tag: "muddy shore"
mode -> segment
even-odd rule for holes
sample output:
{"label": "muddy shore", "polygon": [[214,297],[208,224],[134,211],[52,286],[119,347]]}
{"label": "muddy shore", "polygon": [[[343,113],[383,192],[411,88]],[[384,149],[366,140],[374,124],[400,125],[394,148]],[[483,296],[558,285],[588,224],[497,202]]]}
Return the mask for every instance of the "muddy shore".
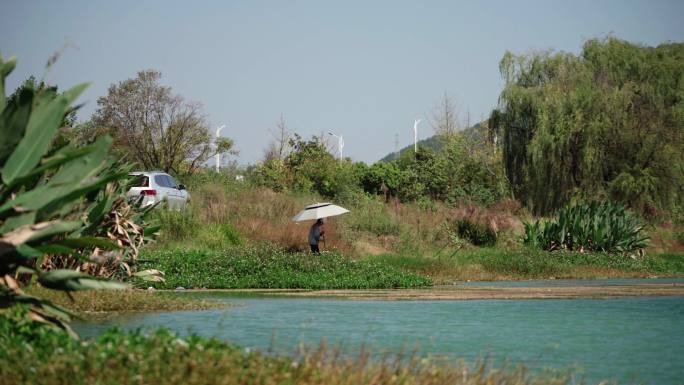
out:
{"label": "muddy shore", "polygon": [[462,286],[447,286],[419,289],[400,289],[390,290],[386,289],[322,290],[280,289],[245,289],[223,290],[186,290],[190,292],[222,292],[238,294],[242,293],[256,295],[291,297],[328,297],[355,300],[450,300],[525,299],[563,299],[586,298],[608,298],[658,296],[684,296],[684,284],[650,284],[607,286],[546,287],[494,287],[480,286],[476,287]]}

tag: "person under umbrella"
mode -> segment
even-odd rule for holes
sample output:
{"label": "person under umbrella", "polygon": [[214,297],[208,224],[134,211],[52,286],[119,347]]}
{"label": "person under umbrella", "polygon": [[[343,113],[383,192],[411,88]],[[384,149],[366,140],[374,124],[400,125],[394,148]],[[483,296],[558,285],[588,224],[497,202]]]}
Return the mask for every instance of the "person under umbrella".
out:
{"label": "person under umbrella", "polygon": [[317,203],[306,207],[291,219],[292,221],[297,222],[309,220],[316,220],[309,230],[308,240],[312,253],[320,255],[319,242],[321,240],[325,241],[323,226],[325,222],[324,218],[343,214],[349,212],[347,209],[330,203]]}
{"label": "person under umbrella", "polygon": [[316,255],[320,255],[319,242],[322,236],[324,238],[325,231],[323,227],[325,220],[324,218],[319,218],[310,228],[308,238],[309,243],[312,253]]}

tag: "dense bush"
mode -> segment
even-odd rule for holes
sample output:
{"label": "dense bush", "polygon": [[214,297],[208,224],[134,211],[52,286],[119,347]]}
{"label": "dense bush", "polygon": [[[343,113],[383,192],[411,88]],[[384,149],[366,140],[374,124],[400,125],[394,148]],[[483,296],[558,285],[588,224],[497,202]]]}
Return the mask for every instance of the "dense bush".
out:
{"label": "dense bush", "polygon": [[192,250],[174,249],[149,251],[144,255],[150,267],[157,268],[165,272],[166,282],[154,283],[158,288],[174,288],[178,286],[189,288],[286,288],[331,289],[391,288],[427,286],[431,284],[430,280],[410,273],[402,272],[381,264],[352,260],[342,256],[336,252],[326,252],[319,256],[303,253],[289,253],[269,245],[263,244],[253,246],[226,248],[219,250]]}
{"label": "dense bush", "polygon": [[456,229],[459,236],[467,240],[474,245],[479,246],[492,246],[496,244],[497,234],[487,226],[474,222],[464,218],[456,221],[455,224]]}
{"label": "dense bush", "polygon": [[678,231],[674,233],[674,237],[677,242],[681,245],[684,245],[684,231]]}
{"label": "dense bush", "polygon": [[620,204],[608,202],[594,202],[587,204],[581,204],[569,205],[558,211],[555,219],[550,221],[540,220],[533,223],[525,223],[525,243],[534,247],[546,250],[564,249],[578,251],[597,251],[613,253],[633,252],[638,251],[647,246],[648,237],[645,233],[643,226],[636,217],[628,211]]}
{"label": "dense bush", "polygon": [[382,195],[399,198],[402,202],[418,202],[428,200],[438,200],[456,203],[463,200],[488,205],[506,196],[508,190],[501,163],[501,156],[493,147],[480,144],[475,146],[463,133],[440,139],[442,144],[437,152],[421,146],[417,152],[403,152],[399,158],[391,162],[378,162],[370,166],[360,162],[353,163],[349,159],[337,160],[328,152],[322,140],[315,137],[308,141],[296,136],[290,141],[291,151],[284,159],[268,159],[253,169],[252,180],[258,185],[268,187],[276,191],[295,191],[314,192],[328,198],[347,199],[362,191],[372,195]]}

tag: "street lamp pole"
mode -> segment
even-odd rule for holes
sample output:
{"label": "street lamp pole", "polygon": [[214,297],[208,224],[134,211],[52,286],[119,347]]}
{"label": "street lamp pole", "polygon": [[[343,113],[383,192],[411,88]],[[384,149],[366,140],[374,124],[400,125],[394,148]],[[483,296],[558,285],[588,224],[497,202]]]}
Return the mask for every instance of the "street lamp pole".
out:
{"label": "street lamp pole", "polygon": [[220,135],[220,131],[226,126],[222,125],[216,129],[215,143],[216,147],[216,151],[217,151],[215,156],[216,162],[215,168],[217,173],[220,171],[220,154],[218,151],[219,143],[218,143]]}
{"label": "street lamp pole", "polygon": [[413,126],[414,134],[414,153],[417,153],[417,132],[418,128],[417,127],[421,120],[422,119],[418,119],[414,120],[414,128]]}
{"label": "street lamp pole", "polygon": [[339,135],[339,136],[331,132],[329,132],[329,135],[336,137],[338,140],[338,145],[339,155],[340,159],[343,159],[343,154],[344,142],[342,134]]}

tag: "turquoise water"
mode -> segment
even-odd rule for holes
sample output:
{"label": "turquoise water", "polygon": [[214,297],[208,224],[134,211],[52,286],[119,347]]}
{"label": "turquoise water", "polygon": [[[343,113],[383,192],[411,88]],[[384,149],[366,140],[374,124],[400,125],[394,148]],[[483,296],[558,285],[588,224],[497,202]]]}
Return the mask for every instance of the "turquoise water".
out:
{"label": "turquoise water", "polygon": [[684,384],[684,297],[637,298],[600,300],[489,300],[467,301],[360,301],[321,299],[227,298],[211,294],[217,300],[226,300],[239,306],[220,310],[123,315],[96,322],[74,324],[75,328],[82,336],[93,336],[114,325],[129,329],[167,327],[182,333],[192,333],[226,339],[245,347],[291,353],[299,342],[318,344],[322,338],[352,353],[365,343],[373,348],[396,352],[418,346],[420,354],[446,355],[471,361],[486,355],[497,361],[506,359],[514,363],[523,363],[534,368],[549,367],[560,368],[575,367],[590,382],[606,379],[617,380],[621,383]]}

